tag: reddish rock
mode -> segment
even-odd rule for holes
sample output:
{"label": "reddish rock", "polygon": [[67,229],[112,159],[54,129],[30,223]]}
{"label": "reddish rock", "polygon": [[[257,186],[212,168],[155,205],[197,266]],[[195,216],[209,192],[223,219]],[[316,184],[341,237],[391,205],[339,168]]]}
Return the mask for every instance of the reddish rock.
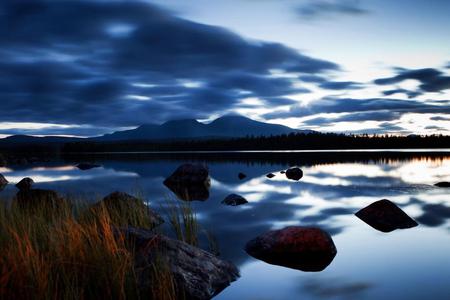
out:
{"label": "reddish rock", "polygon": [[396,229],[405,229],[414,227],[418,225],[416,221],[411,218],[402,210],[398,206],[392,202],[386,199],[382,199],[373,203],[354,214],[363,221],[372,227],[380,231],[385,232],[390,232]]}
{"label": "reddish rock", "polygon": [[210,180],[209,173],[207,168],[201,165],[187,164],[183,164],[175,170],[175,172],[164,181],[164,185],[165,185],[181,199],[186,201],[199,200],[203,201],[208,199],[209,197]]}
{"label": "reddish rock", "polygon": [[285,174],[288,179],[296,180],[296,181],[300,180],[303,176],[303,172],[300,168],[296,167],[292,168],[291,168],[287,170],[286,170]]}
{"label": "reddish rock", "polygon": [[318,228],[308,227],[291,226],[280,230],[270,231],[261,235],[247,243],[245,249],[248,254],[254,257],[270,264],[279,265],[304,271],[310,271],[315,272],[324,270],[333,260],[337,252],[336,248],[330,235],[326,232]]}
{"label": "reddish rock", "polygon": [[24,178],[19,182],[15,185],[18,189],[22,191],[23,190],[29,190],[33,187],[32,186],[34,183],[33,179],[32,179],[28,177]]}

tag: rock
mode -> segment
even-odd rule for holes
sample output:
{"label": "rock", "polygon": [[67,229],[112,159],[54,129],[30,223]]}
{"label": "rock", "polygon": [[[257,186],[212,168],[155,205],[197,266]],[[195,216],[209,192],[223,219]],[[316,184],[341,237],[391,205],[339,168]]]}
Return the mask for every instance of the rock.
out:
{"label": "rock", "polygon": [[23,190],[29,190],[33,187],[32,186],[34,183],[33,179],[32,179],[28,177],[24,178],[19,182],[15,185],[18,189],[22,191]]}
{"label": "rock", "polygon": [[280,174],[285,174],[287,172],[283,171],[280,171]]}
{"label": "rock", "polygon": [[54,211],[54,209],[58,209],[63,208],[65,203],[65,199],[59,196],[56,192],[51,190],[37,189],[23,189],[18,192],[13,200],[13,204],[17,206],[22,209],[29,209],[33,210],[40,209]]}
{"label": "rock", "polygon": [[354,214],[363,221],[372,227],[380,231],[385,232],[390,232],[396,229],[402,229],[411,228],[419,225],[394,203],[386,199],[382,199],[373,203]]}
{"label": "rock", "polygon": [[203,201],[209,199],[209,194],[210,180],[209,173],[207,168],[201,165],[189,164],[183,164],[175,170],[175,172],[171,175],[164,181],[164,185],[165,185],[181,199],[187,201],[198,200]]}
{"label": "rock", "polygon": [[299,270],[315,272],[324,270],[333,260],[337,252],[336,248],[330,235],[326,232],[318,228],[294,226],[290,226],[280,230],[276,230],[265,233],[248,242],[245,247],[245,251],[250,255],[254,257],[270,264],[279,265]]}
{"label": "rock", "polygon": [[101,201],[96,203],[91,208],[94,212],[103,207],[106,209],[113,223],[118,226],[138,226],[148,228],[150,229],[158,226],[164,222],[164,219],[158,214],[152,210],[141,200],[126,193],[122,192],[116,191],[103,198]]}
{"label": "rock", "polygon": [[286,170],[285,174],[288,179],[297,180],[297,181],[301,179],[303,176],[303,172],[300,168],[296,167],[292,168],[291,168],[287,170]]}
{"label": "rock", "polygon": [[6,179],[1,173],[0,176],[0,191],[2,191],[8,184],[9,183],[7,179],[6,181]]}
{"label": "rock", "polygon": [[4,156],[0,153],[0,167],[3,167],[7,165],[7,162]]}
{"label": "rock", "polygon": [[450,188],[450,182],[439,182],[434,185],[437,187]]}
{"label": "rock", "polygon": [[81,163],[77,165],[77,168],[84,171],[85,170],[87,170],[100,167],[100,165],[88,163]]}
{"label": "rock", "polygon": [[236,206],[244,204],[249,202],[245,199],[245,198],[239,195],[235,194],[231,194],[229,195],[220,203],[232,206]]}
{"label": "rock", "polygon": [[239,271],[235,265],[229,262],[222,260],[210,253],[181,241],[172,239],[148,230],[133,228],[121,229],[127,239],[133,241],[137,253],[135,262],[136,266],[136,270],[143,270],[138,275],[139,289],[143,291],[152,289],[152,282],[151,278],[154,273],[155,268],[151,264],[155,264],[161,268],[159,264],[163,263],[170,272],[177,288],[179,299],[193,299],[197,300],[210,299],[219,293],[239,277]]}
{"label": "rock", "polygon": [[247,175],[243,173],[239,173],[238,176],[239,179],[241,180],[247,177]]}
{"label": "rock", "polygon": [[271,173],[270,173],[265,176],[268,178],[272,178],[276,176],[275,174]]}

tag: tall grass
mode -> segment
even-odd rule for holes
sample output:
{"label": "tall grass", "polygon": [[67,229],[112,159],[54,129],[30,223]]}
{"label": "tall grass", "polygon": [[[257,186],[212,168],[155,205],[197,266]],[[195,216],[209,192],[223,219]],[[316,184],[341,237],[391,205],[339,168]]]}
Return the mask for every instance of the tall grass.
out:
{"label": "tall grass", "polygon": [[183,202],[166,198],[165,208],[166,214],[168,218],[175,235],[177,239],[185,242],[189,244],[194,246],[198,246],[199,226],[196,215],[191,206],[190,202]]}
{"label": "tall grass", "polygon": [[[101,206],[93,212],[85,213],[81,212],[74,214],[74,208],[66,202],[55,211],[49,212],[48,208],[25,210],[13,205],[8,207],[5,201],[0,201],[0,299],[138,299],[143,296],[138,287],[139,270],[136,269],[135,262],[136,253],[134,247],[126,240],[124,235],[114,230],[114,225],[124,225],[121,220],[128,220],[129,214],[119,219],[120,211],[114,213]],[[158,263],[152,266],[154,270],[152,278],[159,278],[145,297],[152,299],[176,299],[173,279],[165,266]]]}

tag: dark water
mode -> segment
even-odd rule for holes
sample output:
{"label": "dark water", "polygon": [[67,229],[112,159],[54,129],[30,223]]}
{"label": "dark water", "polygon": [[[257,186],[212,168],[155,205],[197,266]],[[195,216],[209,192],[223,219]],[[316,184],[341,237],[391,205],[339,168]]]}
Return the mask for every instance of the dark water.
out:
{"label": "dark water", "polygon": [[[232,261],[240,268],[241,278],[221,293],[216,299],[450,299],[450,189],[437,188],[432,185],[439,181],[450,181],[450,153],[368,153],[279,153],[213,154],[129,155],[75,158],[23,167],[1,168],[0,172],[13,183],[26,176],[33,177],[38,187],[54,189],[94,200],[115,190],[120,190],[131,193],[144,192],[154,209],[158,209],[172,194],[162,183],[181,163],[194,161],[207,164],[210,170],[211,182],[210,198],[203,202],[192,202],[202,228],[210,232],[217,240],[222,257]],[[267,264],[248,256],[243,249],[247,241],[268,230],[289,225],[308,225],[320,227],[331,234],[338,251],[334,260],[324,271],[312,273]],[[356,211],[383,197],[392,200],[419,223],[418,227],[386,233],[378,232],[353,215]],[[305,176],[298,182],[288,180],[278,172],[292,165],[301,166]],[[249,203],[238,207],[227,207],[220,203],[228,193],[237,193],[248,199]],[[102,167],[82,172],[73,166],[80,160],[89,160],[100,163]],[[6,197],[16,192],[12,185],[1,193]],[[238,171],[247,174],[247,179],[238,180]],[[277,175],[271,179],[264,177],[269,171]]]}

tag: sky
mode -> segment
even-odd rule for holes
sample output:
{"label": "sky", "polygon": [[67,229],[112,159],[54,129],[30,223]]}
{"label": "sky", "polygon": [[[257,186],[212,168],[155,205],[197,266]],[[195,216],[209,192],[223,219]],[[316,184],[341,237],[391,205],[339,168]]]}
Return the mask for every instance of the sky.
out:
{"label": "sky", "polygon": [[326,132],[410,134],[450,134],[450,5],[450,1],[440,0],[159,0],[152,1],[113,0],[1,0],[0,8],[0,137],[17,134],[81,136],[95,136],[148,123],[162,123],[169,120],[191,118],[206,122],[226,114],[239,114],[261,121]]}

